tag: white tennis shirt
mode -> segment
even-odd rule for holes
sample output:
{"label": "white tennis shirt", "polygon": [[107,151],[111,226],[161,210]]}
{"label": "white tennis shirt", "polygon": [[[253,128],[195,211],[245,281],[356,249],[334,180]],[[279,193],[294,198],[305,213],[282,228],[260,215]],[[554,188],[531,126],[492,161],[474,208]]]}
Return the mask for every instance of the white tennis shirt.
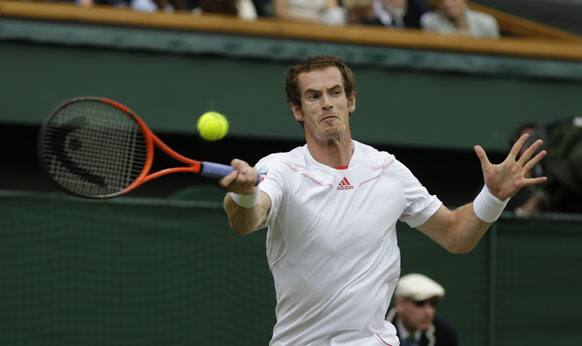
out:
{"label": "white tennis shirt", "polygon": [[378,151],[370,146],[353,141],[353,155],[348,168],[340,170],[323,165],[314,160],[305,145],[289,152],[272,154],[260,160],[256,166],[265,179],[258,186],[270,197],[272,204],[268,217],[267,258],[274,280],[276,295],[276,323],[270,345],[310,346],[323,345],[385,346],[398,344],[395,328],[384,318],[400,272],[400,257],[395,226],[399,219],[414,227],[423,224],[443,205],[438,198],[428,192],[405,166],[388,153]]}

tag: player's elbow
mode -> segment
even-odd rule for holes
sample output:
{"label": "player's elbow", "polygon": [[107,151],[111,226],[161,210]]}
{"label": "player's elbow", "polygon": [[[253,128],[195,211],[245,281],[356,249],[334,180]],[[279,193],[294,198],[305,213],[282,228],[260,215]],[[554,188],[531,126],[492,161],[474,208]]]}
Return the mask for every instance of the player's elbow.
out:
{"label": "player's elbow", "polygon": [[455,254],[466,254],[472,251],[475,247],[477,243],[472,241],[470,237],[467,237],[461,229],[461,223],[454,213],[452,213],[447,222],[447,233],[445,249],[450,253]]}
{"label": "player's elbow", "polygon": [[475,245],[471,244],[462,244],[454,242],[446,248],[447,251],[452,254],[466,254],[471,252],[475,247]]}
{"label": "player's elbow", "polygon": [[252,232],[253,230],[247,227],[244,227],[239,224],[236,223],[231,220],[229,220],[229,225],[230,227],[237,235],[242,236],[246,235]]}

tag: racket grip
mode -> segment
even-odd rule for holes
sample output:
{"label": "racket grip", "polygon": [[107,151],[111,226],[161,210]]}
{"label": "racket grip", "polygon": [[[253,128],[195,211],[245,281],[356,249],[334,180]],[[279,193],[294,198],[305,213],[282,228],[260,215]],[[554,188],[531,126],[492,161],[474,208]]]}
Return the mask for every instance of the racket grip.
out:
{"label": "racket grip", "polygon": [[218,178],[218,179],[222,178],[231,173],[234,169],[232,166],[204,161],[202,164],[202,169],[200,173],[201,175],[213,178]]}
{"label": "racket grip", "polygon": [[[234,169],[232,166],[205,161],[202,161],[202,168],[200,174],[207,177],[216,178],[220,179],[231,173]],[[258,174],[256,182],[257,186],[260,181],[260,177]]]}

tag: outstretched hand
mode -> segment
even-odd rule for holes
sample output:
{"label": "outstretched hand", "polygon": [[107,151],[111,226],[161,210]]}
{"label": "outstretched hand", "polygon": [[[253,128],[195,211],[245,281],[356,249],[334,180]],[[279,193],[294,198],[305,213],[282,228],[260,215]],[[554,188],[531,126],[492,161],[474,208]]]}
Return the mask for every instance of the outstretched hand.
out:
{"label": "outstretched hand", "polygon": [[474,149],[481,163],[483,174],[485,184],[491,193],[501,200],[504,200],[511,197],[524,187],[539,184],[547,181],[547,177],[540,177],[532,178],[528,177],[530,170],[544,158],[547,154],[545,150],[541,151],[534,156],[534,154],[544,142],[539,139],[532,144],[522,152],[522,148],[530,135],[524,134],[516,141],[506,159],[499,164],[492,164],[489,160],[485,151],[481,146],[475,145]]}

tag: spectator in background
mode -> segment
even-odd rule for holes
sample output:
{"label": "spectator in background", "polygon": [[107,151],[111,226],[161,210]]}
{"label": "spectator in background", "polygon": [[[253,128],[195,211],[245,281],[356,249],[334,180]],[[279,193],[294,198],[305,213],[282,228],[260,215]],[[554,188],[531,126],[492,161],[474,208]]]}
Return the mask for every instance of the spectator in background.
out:
{"label": "spectator in background", "polygon": [[532,177],[544,175],[548,177],[547,183],[542,187],[528,187],[513,197],[508,206],[508,210],[513,210],[518,216],[531,216],[543,212],[582,213],[582,117],[572,117],[545,124],[527,123],[522,125],[509,140],[510,144],[514,144],[518,137],[526,133],[530,135],[529,141],[530,143],[538,139],[544,139],[544,147],[549,154],[545,162],[534,167],[530,173]]}
{"label": "spectator in background", "polygon": [[255,20],[257,17],[257,13],[254,4],[251,0],[198,0],[200,7],[202,13],[215,14],[219,14],[235,16],[245,20]]}
{"label": "spectator in background", "polygon": [[396,287],[394,295],[395,306],[387,313],[386,320],[392,323],[395,327],[402,346],[457,346],[458,344],[456,333],[447,323],[435,316],[435,308],[438,302],[444,298],[445,290],[441,285],[424,275],[420,274],[409,274],[401,277]]}
{"label": "spectator in background", "polygon": [[420,28],[420,18],[427,10],[424,0],[345,0],[344,4],[348,12],[348,23],[352,24],[373,25],[396,28]]}
{"label": "spectator in background", "polygon": [[337,0],[273,0],[273,9],[275,17],[286,20],[298,21],[324,24],[329,25],[346,25],[346,12],[339,4]]}
{"label": "spectator in background", "polygon": [[252,0],[131,0],[131,8],[134,10],[150,12],[160,11],[159,10],[168,12],[181,11],[200,13],[218,14],[238,17],[247,20],[255,20],[258,16]]}
{"label": "spectator in background", "polygon": [[500,34],[497,22],[493,17],[487,14],[471,10],[468,7],[465,0],[434,0],[437,10],[426,13],[421,18],[421,27],[427,31],[446,34],[453,33],[467,35],[475,37],[494,38],[498,38]]}

